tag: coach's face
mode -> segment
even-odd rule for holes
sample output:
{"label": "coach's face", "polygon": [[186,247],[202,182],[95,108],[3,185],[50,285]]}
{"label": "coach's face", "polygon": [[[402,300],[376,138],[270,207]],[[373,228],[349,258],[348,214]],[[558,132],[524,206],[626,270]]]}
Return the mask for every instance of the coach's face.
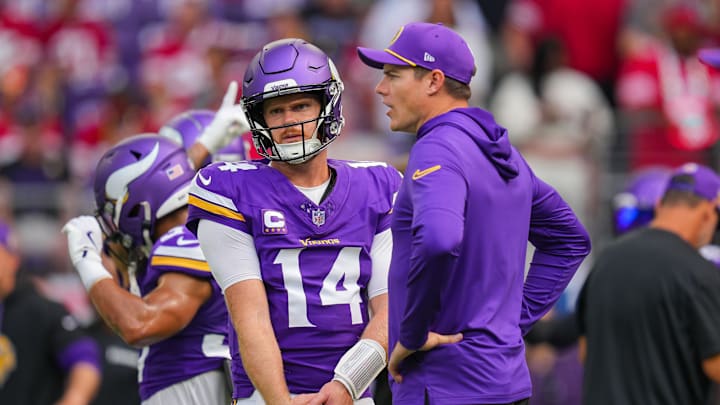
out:
{"label": "coach's face", "polygon": [[376,93],[382,96],[382,103],[389,108],[386,114],[390,119],[390,129],[396,131],[416,133],[421,124],[425,121],[424,113],[422,108],[426,98],[422,88],[422,78],[416,77],[414,69],[410,67],[391,65],[386,64],[383,69],[383,78],[375,88]]}
{"label": "coach's face", "polygon": [[699,237],[699,246],[710,244],[717,229],[720,214],[718,210],[718,203],[720,199],[712,202],[708,201],[703,201],[702,204],[703,219]]}

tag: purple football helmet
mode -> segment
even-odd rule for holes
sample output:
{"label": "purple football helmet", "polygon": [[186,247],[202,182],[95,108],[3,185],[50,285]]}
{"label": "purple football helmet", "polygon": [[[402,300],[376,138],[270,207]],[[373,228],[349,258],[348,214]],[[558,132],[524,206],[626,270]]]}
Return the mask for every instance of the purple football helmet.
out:
{"label": "purple football helmet", "polygon": [[[342,115],[341,97],[344,87],[333,61],[317,47],[301,39],[285,39],[268,43],[251,61],[246,71],[243,83],[243,95],[241,99],[250,125],[254,145],[259,155],[271,160],[293,163],[302,163],[326,148],[341,132],[344,122]],[[275,97],[305,92],[319,95],[322,107],[319,116],[315,119],[272,128],[268,128],[263,116],[262,105],[265,100]],[[277,144],[272,139],[271,130],[313,121],[317,121],[317,128],[310,139],[287,144]]]}
{"label": "purple football helmet", "polygon": [[671,175],[671,170],[663,168],[652,168],[640,172],[634,175],[627,184],[623,192],[616,195],[613,199],[614,228],[617,236],[636,228],[647,225],[654,217],[655,204],[661,199],[664,193]]}
{"label": "purple football helmet", "polygon": [[[204,130],[212,121],[216,113],[210,110],[197,109],[186,111],[177,115],[160,128],[159,135],[172,139],[186,150],[194,143]],[[246,160],[245,146],[242,137],[236,137],[227,145],[217,151],[214,155],[207,158],[201,163],[203,167],[214,161],[235,161]]]}
{"label": "purple football helmet", "polygon": [[98,162],[94,182],[94,190],[98,220],[105,235],[109,240],[121,243],[136,260],[146,258],[153,244],[152,238],[157,220],[174,211],[187,205],[189,185],[195,173],[183,148],[169,139],[152,134],[140,134],[124,140],[106,152]]}

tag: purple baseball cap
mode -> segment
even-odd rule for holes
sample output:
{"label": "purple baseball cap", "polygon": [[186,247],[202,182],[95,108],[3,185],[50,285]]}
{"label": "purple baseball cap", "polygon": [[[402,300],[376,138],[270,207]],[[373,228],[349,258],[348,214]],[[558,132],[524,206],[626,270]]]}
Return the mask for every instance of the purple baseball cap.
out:
{"label": "purple baseball cap", "polygon": [[373,68],[382,69],[385,64],[405,66],[419,66],[430,70],[439,69],[447,76],[468,85],[476,71],[473,54],[466,42],[459,34],[444,25],[420,22],[403,25],[397,32],[388,47],[382,50],[361,47],[357,48],[359,56],[364,63]]}
{"label": "purple baseball cap", "polygon": [[720,48],[708,48],[699,50],[698,55],[699,60],[705,64],[711,67],[716,68],[720,68]]}
{"label": "purple baseball cap", "polygon": [[708,167],[694,163],[686,163],[674,171],[668,183],[666,191],[674,190],[689,191],[700,197],[704,198],[710,201],[714,201],[720,197],[720,178],[716,172]]}

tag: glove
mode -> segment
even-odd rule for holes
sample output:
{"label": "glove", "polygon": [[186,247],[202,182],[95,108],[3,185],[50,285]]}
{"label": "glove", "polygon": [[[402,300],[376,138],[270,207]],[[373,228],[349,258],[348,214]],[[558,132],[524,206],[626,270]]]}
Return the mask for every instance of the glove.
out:
{"label": "glove", "polygon": [[235,104],[238,90],[238,85],[236,81],[232,81],[228,87],[227,91],[223,99],[221,106],[217,111],[213,119],[198,138],[196,142],[201,143],[212,155],[227,144],[233,139],[241,134],[251,130],[241,104]]}
{"label": "glove", "polygon": [[81,216],[74,218],[64,225],[61,231],[67,235],[69,254],[74,267],[88,292],[96,282],[106,278],[112,278],[111,274],[102,265],[100,253],[102,244],[102,236],[100,228],[96,218],[89,216]]}

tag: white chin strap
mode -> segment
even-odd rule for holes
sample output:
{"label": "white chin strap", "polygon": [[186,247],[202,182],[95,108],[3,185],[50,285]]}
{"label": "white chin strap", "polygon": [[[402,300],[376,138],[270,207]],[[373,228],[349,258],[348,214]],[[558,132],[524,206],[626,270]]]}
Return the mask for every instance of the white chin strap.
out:
{"label": "white chin strap", "polygon": [[315,137],[302,141],[284,144],[275,144],[278,153],[278,157],[284,161],[291,164],[299,164],[308,160],[316,154],[322,146],[320,140]]}

